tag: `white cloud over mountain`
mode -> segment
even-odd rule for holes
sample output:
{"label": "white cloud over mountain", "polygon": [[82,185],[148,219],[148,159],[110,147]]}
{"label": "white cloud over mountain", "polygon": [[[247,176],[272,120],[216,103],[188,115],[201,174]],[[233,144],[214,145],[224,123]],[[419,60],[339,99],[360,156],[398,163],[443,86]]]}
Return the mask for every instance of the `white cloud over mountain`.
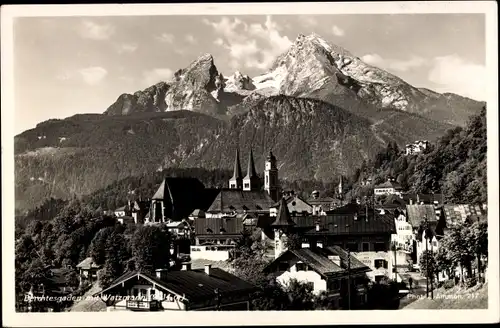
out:
{"label": "white cloud over mountain", "polygon": [[345,31],[339,27],[335,25],[332,28],[332,33],[336,36],[341,37],[345,35]]}
{"label": "white cloud over mountain", "polygon": [[456,54],[451,55],[436,57],[433,61],[433,66],[429,73],[429,81],[433,82],[436,86],[435,91],[440,92],[451,92],[466,96],[476,100],[487,100],[486,79],[486,67],[465,60]]}
{"label": "white cloud over mountain", "polygon": [[212,27],[220,37],[214,41],[215,43],[224,47],[229,51],[230,63],[231,68],[235,70],[243,68],[248,68],[267,69],[278,55],[286,51],[292,42],[287,36],[281,35],[279,25],[272,20],[271,16],[266,16],[266,21],[262,24],[256,23],[248,24],[237,18],[231,19],[223,16],[217,23],[204,18],[204,23]]}

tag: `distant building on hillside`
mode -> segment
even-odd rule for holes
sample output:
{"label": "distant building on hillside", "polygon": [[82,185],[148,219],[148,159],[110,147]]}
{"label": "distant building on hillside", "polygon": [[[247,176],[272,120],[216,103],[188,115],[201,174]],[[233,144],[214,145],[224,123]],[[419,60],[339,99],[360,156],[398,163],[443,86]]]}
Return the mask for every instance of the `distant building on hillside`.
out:
{"label": "distant building on hillside", "polygon": [[306,202],[312,206],[312,214],[315,215],[326,215],[327,212],[334,209],[334,203],[335,199],[331,197],[320,197],[320,195],[319,191],[315,190],[311,193],[311,197]]}
{"label": "distant building on hillside", "polygon": [[406,145],[406,155],[411,155],[424,151],[429,146],[429,142],[426,140],[418,140],[414,142],[414,143]]}
{"label": "distant building on hillside", "polygon": [[401,195],[402,191],[403,190],[401,185],[396,182],[392,178],[388,178],[387,181],[382,184],[376,185],[374,188],[374,195],[377,196],[396,194],[397,195]]}
{"label": "distant building on hillside", "polygon": [[[292,196],[284,196],[286,202],[288,207],[289,212],[293,215],[313,215],[313,206],[298,196],[294,195]],[[270,209],[270,217],[274,217],[277,215],[279,207],[282,202],[276,202]]]}

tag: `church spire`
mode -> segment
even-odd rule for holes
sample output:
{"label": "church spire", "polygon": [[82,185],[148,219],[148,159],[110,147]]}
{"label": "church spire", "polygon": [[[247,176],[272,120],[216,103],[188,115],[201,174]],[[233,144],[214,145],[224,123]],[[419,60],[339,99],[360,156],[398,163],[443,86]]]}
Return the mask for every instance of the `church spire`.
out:
{"label": "church spire", "polygon": [[253,152],[251,148],[248,161],[247,174],[245,178],[253,179],[253,178],[257,177],[257,175],[256,171],[253,156]]}
{"label": "church spire", "polygon": [[260,190],[260,180],[256,172],[255,167],[253,156],[253,152],[251,148],[249,155],[248,163],[247,174],[243,180],[243,190],[246,191],[253,191]]}
{"label": "church spire", "polygon": [[240,163],[239,148],[236,148],[236,153],[234,165],[234,171],[233,176],[229,181],[229,188],[234,189],[242,189],[243,187],[243,179],[241,167]]}
{"label": "church spire", "polygon": [[241,179],[243,178],[242,173],[240,162],[239,148],[237,148],[236,151],[236,153],[234,165],[234,173],[232,179]]}

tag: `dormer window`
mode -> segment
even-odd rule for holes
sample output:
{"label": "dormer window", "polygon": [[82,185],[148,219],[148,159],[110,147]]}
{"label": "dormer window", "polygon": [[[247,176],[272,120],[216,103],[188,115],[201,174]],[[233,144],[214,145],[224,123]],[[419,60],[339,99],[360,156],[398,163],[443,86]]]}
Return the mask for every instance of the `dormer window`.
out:
{"label": "dormer window", "polygon": [[247,206],[243,205],[242,208],[244,211],[248,211],[249,209]]}
{"label": "dormer window", "polygon": [[220,231],[221,234],[226,232],[226,230],[222,227],[221,226]]}
{"label": "dormer window", "polygon": [[256,209],[258,210],[262,210],[262,209],[259,205],[255,205]]}
{"label": "dormer window", "polygon": [[231,205],[229,207],[230,210],[234,211],[235,209],[235,207]]}
{"label": "dormer window", "polygon": [[208,228],[206,229],[207,233],[213,233],[213,230],[210,228]]}

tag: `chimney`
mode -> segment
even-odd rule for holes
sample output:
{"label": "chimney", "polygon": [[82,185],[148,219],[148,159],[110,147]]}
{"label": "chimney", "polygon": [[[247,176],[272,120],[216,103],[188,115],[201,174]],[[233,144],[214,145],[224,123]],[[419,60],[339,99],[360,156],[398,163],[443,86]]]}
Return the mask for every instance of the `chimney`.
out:
{"label": "chimney", "polygon": [[209,264],[205,264],[205,273],[208,275],[210,275],[211,267],[213,265]]}
{"label": "chimney", "polygon": [[340,267],[341,267],[341,261],[340,256],[336,255],[329,255],[328,258],[330,260],[334,263]]}
{"label": "chimney", "polygon": [[191,263],[187,262],[185,263],[183,263],[182,266],[182,271],[190,271],[191,269]]}
{"label": "chimney", "polygon": [[166,269],[156,269],[156,277],[161,280],[166,279],[168,270]]}

